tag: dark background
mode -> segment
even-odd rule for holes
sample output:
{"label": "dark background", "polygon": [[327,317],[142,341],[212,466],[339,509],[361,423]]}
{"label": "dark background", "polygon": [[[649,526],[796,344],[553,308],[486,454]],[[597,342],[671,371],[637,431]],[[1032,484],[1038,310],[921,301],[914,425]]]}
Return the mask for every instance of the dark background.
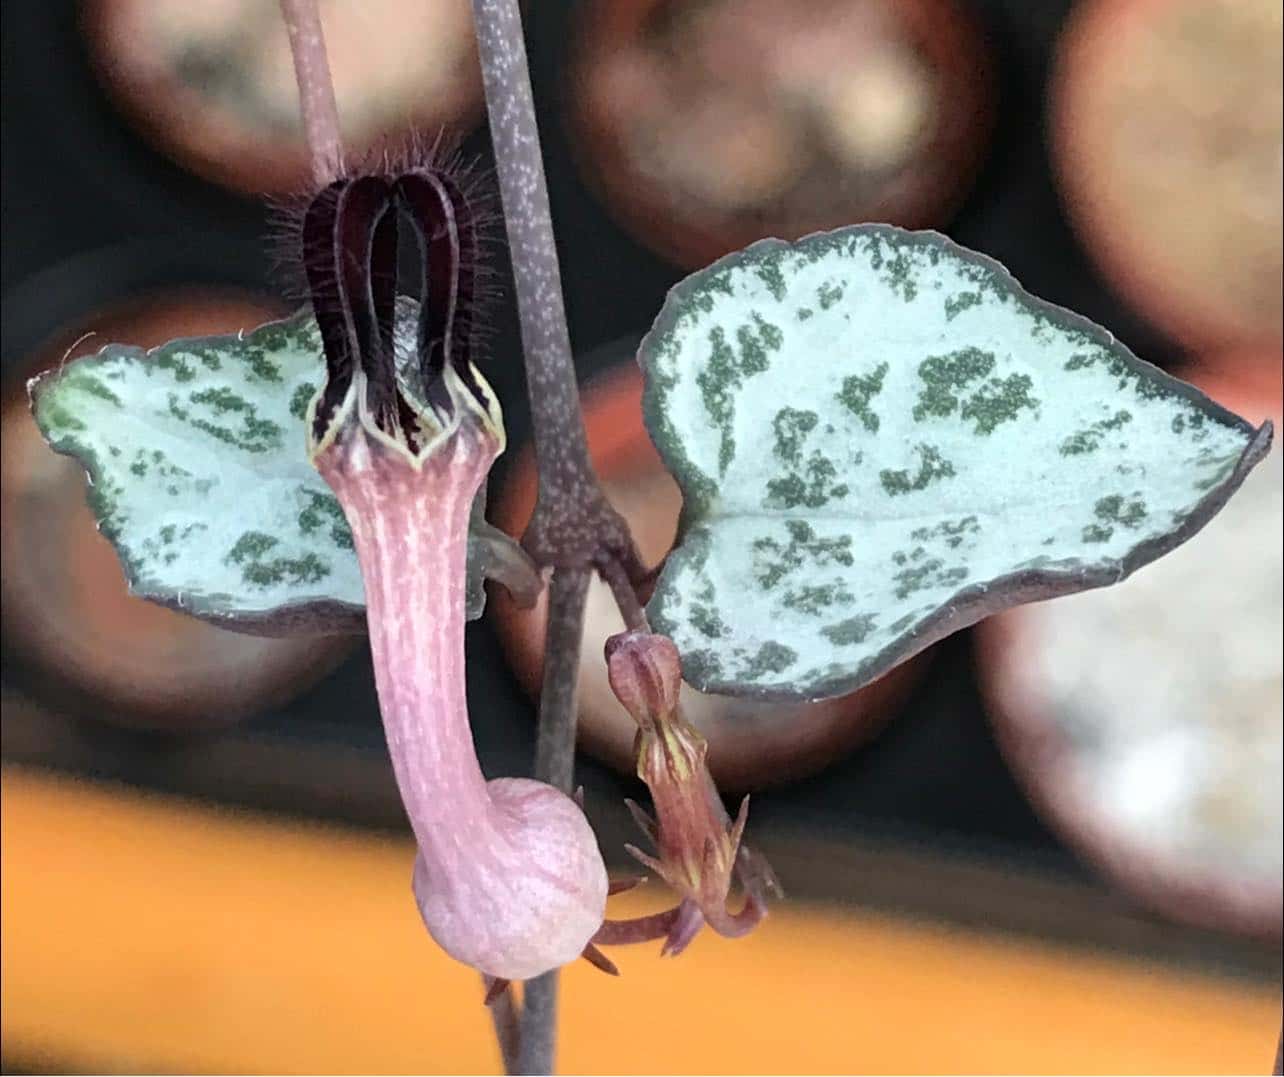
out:
{"label": "dark background", "polygon": [[[4,294],[3,367],[7,386],[21,360],[55,329],[100,304],[146,288],[198,282],[270,287],[263,207],[203,183],[141,142],[113,108],[91,75],[72,2],[5,0],[3,7],[3,245],[0,249],[0,286]],[[808,781],[756,796],[750,829],[766,833],[808,833],[846,848],[880,843],[968,858],[1053,878],[1127,908],[1037,820],[997,751],[977,696],[967,633],[946,641],[904,711],[871,743]],[[403,825],[386,758],[367,654],[361,649],[344,667],[290,706],[217,735],[181,739],[122,731],[71,715],[23,721],[13,707],[5,723],[5,757],[248,806],[395,828]],[[987,0],[976,4],[998,67],[1000,107],[988,161],[967,203],[946,231],[957,241],[1001,259],[1030,291],[1099,320],[1143,357],[1165,367],[1182,358],[1175,346],[1122,306],[1091,269],[1062,215],[1048,165],[1043,114],[1049,55],[1070,4],[1043,0]],[[628,353],[682,272],[638,246],[615,225],[587,187],[571,156],[563,108],[573,3],[540,0],[528,41],[570,324],[583,379]],[[526,772],[533,751],[533,712],[508,671],[490,627],[484,622],[470,627],[470,690],[481,755],[489,774]],[[499,308],[486,373],[504,401],[513,446],[521,445],[528,431],[515,316],[506,303]],[[593,804],[614,805],[637,788],[587,759],[579,770]],[[485,127],[468,138],[464,149],[489,156]],[[24,671],[9,661],[3,673],[6,689],[24,684]]]}

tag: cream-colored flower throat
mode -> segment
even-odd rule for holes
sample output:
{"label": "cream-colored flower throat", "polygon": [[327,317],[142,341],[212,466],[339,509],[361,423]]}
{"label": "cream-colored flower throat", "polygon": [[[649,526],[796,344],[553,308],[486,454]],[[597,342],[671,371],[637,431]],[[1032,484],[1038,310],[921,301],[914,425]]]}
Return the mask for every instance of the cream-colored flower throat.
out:
{"label": "cream-colored flower throat", "polygon": [[366,376],[360,370],[356,371],[347,392],[335,410],[320,440],[315,437],[316,410],[324,394],[324,384],[311,401],[306,415],[309,457],[313,462],[334,444],[344,431],[354,424],[373,440],[399,455],[414,468],[419,469],[443,447],[467,424],[474,424],[494,443],[496,456],[503,451],[506,441],[501,409],[489,385],[470,363],[470,372],[475,384],[484,391],[485,404],[478,398],[453,367],[448,365],[440,378],[448,396],[450,406],[434,405],[415,398],[398,377],[397,390],[415,427],[407,432],[402,420],[395,420],[391,431],[383,429],[369,407]]}

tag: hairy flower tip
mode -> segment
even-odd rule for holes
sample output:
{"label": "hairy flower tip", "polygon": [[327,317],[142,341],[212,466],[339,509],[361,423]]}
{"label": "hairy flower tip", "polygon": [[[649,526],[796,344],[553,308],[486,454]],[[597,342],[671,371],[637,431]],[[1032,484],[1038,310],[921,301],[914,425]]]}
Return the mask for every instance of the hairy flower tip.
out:
{"label": "hairy flower tip", "polygon": [[[478,217],[467,189],[444,170],[423,168],[396,175],[363,175],[336,180],[310,200],[302,220],[302,250],[310,300],[321,333],[328,377],[308,410],[309,445],[315,455],[354,422],[413,459],[451,430],[465,412],[498,427],[495,397],[474,367],[479,248]],[[407,234],[419,256],[414,273],[402,279],[399,251]]]}
{"label": "hairy flower tip", "polygon": [[[493,170],[477,158],[460,153],[458,138],[444,130],[431,138],[420,133],[375,146],[347,165],[341,183],[345,186],[362,177],[396,178],[412,174],[432,174],[447,184],[456,194],[453,200],[457,210],[456,232],[459,237],[459,270],[469,280],[463,294],[475,344],[491,335],[488,315],[495,309],[502,290],[499,276],[486,251],[503,243],[502,215]],[[319,191],[311,189],[269,201],[267,249],[277,290],[290,300],[310,301],[314,294],[318,267],[325,278],[336,276],[328,267],[315,265],[319,249],[315,232],[308,229],[310,212],[318,201],[334,198],[333,187]],[[416,293],[419,289],[410,284],[406,290]]]}
{"label": "hairy flower tip", "polygon": [[[425,924],[433,938],[448,954],[496,979],[528,979],[579,958],[603,922],[608,881],[592,828],[575,802],[549,785],[525,779],[497,779],[486,785],[492,807],[482,847],[461,846],[457,851],[458,862],[448,866],[435,862],[422,849],[414,868],[414,892]],[[480,832],[473,821],[460,819],[455,832],[459,836]]]}
{"label": "hairy flower tip", "polygon": [[[731,937],[747,934],[766,914],[766,898],[779,895],[779,887],[765,860],[742,844],[749,799],[743,800],[734,824],[724,808],[706,763],[707,742],[683,716],[680,705],[681,664],[677,648],[667,637],[635,629],[608,639],[605,649],[609,679],[614,693],[640,726],[634,744],[638,774],[651,793],[656,815],[654,819],[629,801],[635,819],[657,848],[655,857],[628,845],[629,853],[667,882],[682,898],[672,911],[634,921],[607,921],[594,940],[597,944],[616,944],[664,937],[664,954],[680,954],[706,922],[720,934]],[[726,907],[734,880],[746,895],[743,908],[734,914]]]}

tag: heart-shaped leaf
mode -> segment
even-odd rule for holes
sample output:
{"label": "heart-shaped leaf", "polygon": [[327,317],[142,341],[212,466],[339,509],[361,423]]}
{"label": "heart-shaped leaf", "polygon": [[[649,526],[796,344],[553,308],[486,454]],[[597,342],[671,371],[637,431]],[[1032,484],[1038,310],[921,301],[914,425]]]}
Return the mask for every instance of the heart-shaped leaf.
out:
{"label": "heart-shaped leaf", "polygon": [[[363,632],[365,595],[349,529],[339,504],[307,458],[304,414],[325,374],[320,334],[307,310],[289,319],[264,325],[248,333],[175,340],[151,351],[115,344],[36,379],[30,386],[35,419],[52,448],[79,459],[89,473],[89,498],[103,534],[113,542],[134,594],[234,629],[262,634]],[[483,520],[484,489],[473,514],[468,587],[469,617],[479,616],[485,599],[481,575],[499,535]],[[410,362],[418,306],[403,297],[397,302],[398,363]]]}
{"label": "heart-shaped leaf", "polygon": [[640,349],[648,430],[685,494],[679,544],[665,566],[649,609],[653,625],[679,644],[688,678],[697,689],[774,698],[820,697],[855,690],[938,639],[1004,607],[1115,582],[1189,538],[1216,512],[1270,445],[1270,424],[1257,431],[1192,388],[1136,358],[1099,326],[1026,293],[1003,267],[936,234],[866,224],[792,242],[765,240],[720,261],[675,286]]}

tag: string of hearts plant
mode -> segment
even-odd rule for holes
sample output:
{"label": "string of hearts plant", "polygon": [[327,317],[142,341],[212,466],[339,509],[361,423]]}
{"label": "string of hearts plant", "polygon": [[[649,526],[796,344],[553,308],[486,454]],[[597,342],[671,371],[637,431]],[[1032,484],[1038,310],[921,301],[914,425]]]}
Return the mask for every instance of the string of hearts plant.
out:
{"label": "string of hearts plant", "polygon": [[[33,412],[51,446],[84,462],[101,531],[113,541],[136,593],[234,629],[263,633],[368,631],[393,769],[418,846],[412,888],[427,929],[444,950],[482,973],[509,1072],[553,1072],[557,968],[581,956],[614,973],[601,947],[663,938],[664,953],[681,953],[705,923],[727,937],[751,931],[779,891],[768,865],[743,842],[747,802],[731,821],[704,764],[705,745],[678,708],[678,684],[769,699],[819,698],[855,690],[944,636],[1008,606],[1113,583],[1189,538],[1213,516],[1268,449],[1272,437],[1135,357],[1098,326],[1025,293],[1001,266],[936,234],[863,224],[789,243],[764,239],[676,285],[640,346],[646,426],[685,496],[678,543],[658,573],[649,573],[588,464],[517,0],[474,0],[475,20],[521,327],[539,475],[538,505],[520,546],[484,522],[485,476],[506,443],[499,402],[474,364],[486,196],[463,168],[433,152],[401,162],[346,168],[315,0],[283,0],[316,182],[291,231],[310,301],[295,317],[236,335],[173,341],[149,353],[116,344],[31,383]],[[638,724],[637,763],[656,815],[630,805],[655,851],[629,850],[679,897],[671,911],[628,922],[604,919],[609,883],[594,833],[572,793],[576,675],[587,585],[595,571],[608,582],[629,628],[606,647],[611,686]],[[472,746],[464,679],[464,621],[481,613],[486,577],[533,603],[548,571],[549,615],[535,777],[484,780]],[[398,275],[402,239],[419,253],[415,273]],[[520,1016],[510,981],[525,981]]]}

